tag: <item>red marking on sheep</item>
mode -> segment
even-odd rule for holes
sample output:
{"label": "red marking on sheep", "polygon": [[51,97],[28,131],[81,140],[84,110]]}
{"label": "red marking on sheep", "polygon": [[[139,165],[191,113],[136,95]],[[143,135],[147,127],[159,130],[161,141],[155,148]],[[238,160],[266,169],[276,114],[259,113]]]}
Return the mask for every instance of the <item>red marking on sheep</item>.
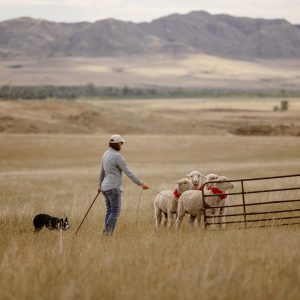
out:
{"label": "red marking on sheep", "polygon": [[[216,195],[220,194],[224,194],[224,192],[219,189],[215,187],[211,187],[210,189],[212,192],[212,193]],[[220,199],[226,199],[227,197],[227,195],[222,195],[218,197],[220,197]]]}
{"label": "red marking on sheep", "polygon": [[177,189],[175,191],[174,189],[173,195],[177,198],[178,198],[182,195],[181,194]]}

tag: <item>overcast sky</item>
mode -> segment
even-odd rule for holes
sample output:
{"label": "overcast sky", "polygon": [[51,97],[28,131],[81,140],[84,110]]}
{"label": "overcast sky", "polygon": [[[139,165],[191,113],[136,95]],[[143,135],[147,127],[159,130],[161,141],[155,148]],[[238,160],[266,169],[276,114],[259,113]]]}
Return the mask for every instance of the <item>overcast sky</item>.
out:
{"label": "overcast sky", "polygon": [[266,18],[284,18],[293,23],[300,24],[300,0],[0,0],[0,21],[22,16],[27,16],[55,21],[73,22],[84,21],[93,21],[112,17],[117,19],[137,22],[144,21],[149,21],[162,16],[174,13],[186,13],[193,10],[204,10],[213,14],[224,13],[236,16],[242,16]]}

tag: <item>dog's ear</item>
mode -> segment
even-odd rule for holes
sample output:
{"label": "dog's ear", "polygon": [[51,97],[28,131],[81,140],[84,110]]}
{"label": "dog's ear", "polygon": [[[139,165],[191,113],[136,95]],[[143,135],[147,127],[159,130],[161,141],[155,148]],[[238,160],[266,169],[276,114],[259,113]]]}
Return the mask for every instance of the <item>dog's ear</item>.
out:
{"label": "dog's ear", "polygon": [[66,216],[65,221],[66,222],[68,222],[68,218]]}

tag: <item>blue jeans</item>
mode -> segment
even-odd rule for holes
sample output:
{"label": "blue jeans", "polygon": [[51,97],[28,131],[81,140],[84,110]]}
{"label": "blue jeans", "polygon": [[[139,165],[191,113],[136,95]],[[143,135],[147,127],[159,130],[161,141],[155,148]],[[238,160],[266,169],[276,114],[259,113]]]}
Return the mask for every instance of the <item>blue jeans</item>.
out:
{"label": "blue jeans", "polygon": [[105,199],[107,211],[105,218],[105,228],[103,232],[105,234],[112,234],[115,228],[118,216],[119,216],[121,208],[121,193],[120,189],[116,188],[105,191],[103,191],[103,194]]}

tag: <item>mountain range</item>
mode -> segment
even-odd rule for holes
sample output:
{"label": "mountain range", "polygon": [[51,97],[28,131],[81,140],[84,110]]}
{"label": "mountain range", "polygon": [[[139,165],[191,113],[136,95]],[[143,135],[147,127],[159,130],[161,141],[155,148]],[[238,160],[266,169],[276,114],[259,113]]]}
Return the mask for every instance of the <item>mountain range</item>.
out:
{"label": "mountain range", "polygon": [[272,20],[241,17],[235,17],[228,15],[213,15],[203,11],[196,11],[186,14],[175,14],[160,18],[149,22],[137,23],[121,21],[113,19],[107,19],[94,22],[66,23],[59,23],[25,17],[0,22],[0,59],[23,58],[68,57],[112,57],[117,56],[158,54],[179,55],[201,53],[215,56],[239,59],[277,59],[300,58],[300,25],[294,25],[283,19],[276,19]]}

